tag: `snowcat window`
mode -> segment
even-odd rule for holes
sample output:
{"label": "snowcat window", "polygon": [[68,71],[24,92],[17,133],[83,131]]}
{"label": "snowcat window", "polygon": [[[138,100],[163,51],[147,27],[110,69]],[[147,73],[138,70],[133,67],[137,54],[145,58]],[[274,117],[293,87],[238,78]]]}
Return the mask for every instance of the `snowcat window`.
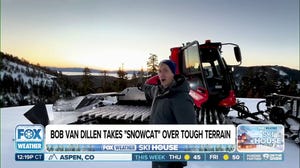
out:
{"label": "snowcat window", "polygon": [[212,78],[213,76],[213,72],[212,67],[210,63],[205,63],[204,61],[203,66],[203,71],[206,78]]}
{"label": "snowcat window", "polygon": [[196,90],[198,90],[196,89],[200,87],[204,88],[205,87],[202,80],[200,79],[198,75],[192,75],[188,77],[189,85],[191,89]]}
{"label": "snowcat window", "polygon": [[198,46],[196,45],[194,46],[188,47],[188,48],[184,50],[183,55],[184,53],[184,59],[185,63],[184,68],[186,73],[189,74],[194,74],[201,73],[201,69],[199,53]]}

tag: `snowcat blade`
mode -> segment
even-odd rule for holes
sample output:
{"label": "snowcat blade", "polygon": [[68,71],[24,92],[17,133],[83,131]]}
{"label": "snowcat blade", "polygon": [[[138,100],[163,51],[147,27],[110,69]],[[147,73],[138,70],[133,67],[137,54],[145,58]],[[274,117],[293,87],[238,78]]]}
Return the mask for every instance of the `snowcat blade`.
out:
{"label": "snowcat blade", "polygon": [[35,105],[29,110],[25,113],[24,114],[25,117],[34,124],[40,124],[44,126],[44,127],[49,124],[49,119],[47,111],[45,104],[46,103],[40,102]]}

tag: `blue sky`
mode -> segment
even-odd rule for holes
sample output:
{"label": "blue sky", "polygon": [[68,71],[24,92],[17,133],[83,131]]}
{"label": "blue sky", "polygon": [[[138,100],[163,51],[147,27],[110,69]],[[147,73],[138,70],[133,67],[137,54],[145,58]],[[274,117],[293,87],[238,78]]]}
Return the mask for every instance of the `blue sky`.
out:
{"label": "blue sky", "polygon": [[[146,68],[146,62],[151,53],[158,55],[159,60],[167,58],[170,54],[170,48],[178,46],[190,41],[197,40],[202,44],[207,38],[212,41],[231,42],[238,44],[242,52],[244,66],[263,65],[281,65],[299,69],[299,0],[186,0],[87,0],[1,0],[1,51],[26,59],[30,62],[48,66],[75,67],[85,67],[111,69],[118,69],[123,63],[125,69],[135,69]],[[234,64],[232,53],[224,51],[224,56],[230,63]]]}

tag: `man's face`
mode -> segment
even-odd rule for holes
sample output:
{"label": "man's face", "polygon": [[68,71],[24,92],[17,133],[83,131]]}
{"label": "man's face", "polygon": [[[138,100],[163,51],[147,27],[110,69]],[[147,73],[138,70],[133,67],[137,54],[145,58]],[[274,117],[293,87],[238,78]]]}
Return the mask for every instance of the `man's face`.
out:
{"label": "man's face", "polygon": [[162,62],[159,66],[159,70],[158,73],[161,84],[164,88],[166,88],[171,85],[174,78],[174,75],[168,65],[167,65],[163,63]]}

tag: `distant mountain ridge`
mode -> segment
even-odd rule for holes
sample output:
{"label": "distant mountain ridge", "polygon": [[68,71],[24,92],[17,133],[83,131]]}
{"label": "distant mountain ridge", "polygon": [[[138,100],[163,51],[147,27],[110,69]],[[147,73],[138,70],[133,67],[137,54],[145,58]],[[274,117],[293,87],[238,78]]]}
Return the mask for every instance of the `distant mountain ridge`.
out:
{"label": "distant mountain ridge", "polygon": [[[69,72],[83,72],[84,68],[76,67],[60,68],[62,67],[46,67],[52,70],[53,71]],[[103,73],[103,71],[106,71],[108,73],[117,73],[118,70],[103,70],[91,68],[88,69],[92,72],[90,73]],[[125,71],[129,74],[133,74],[135,72],[136,74],[138,70],[127,70],[129,71]]]}
{"label": "distant mountain ridge", "polygon": [[[237,73],[246,74],[245,71],[246,73],[248,69],[252,69],[255,71],[259,72],[267,68],[268,69],[272,69],[275,71],[279,70],[284,73],[285,73],[289,76],[290,76],[294,79],[300,81],[300,71],[298,70],[287,67],[274,65],[262,65],[258,66],[238,66],[233,68],[235,69],[234,73]],[[61,68],[59,67],[45,67],[47,68],[55,72],[55,71],[68,72],[83,72],[84,68],[76,67]],[[89,68],[92,73],[103,73],[104,70]],[[105,70],[109,73],[117,73],[118,70],[110,70],[112,71]],[[131,73],[136,72],[139,70],[128,70],[127,73]]]}

